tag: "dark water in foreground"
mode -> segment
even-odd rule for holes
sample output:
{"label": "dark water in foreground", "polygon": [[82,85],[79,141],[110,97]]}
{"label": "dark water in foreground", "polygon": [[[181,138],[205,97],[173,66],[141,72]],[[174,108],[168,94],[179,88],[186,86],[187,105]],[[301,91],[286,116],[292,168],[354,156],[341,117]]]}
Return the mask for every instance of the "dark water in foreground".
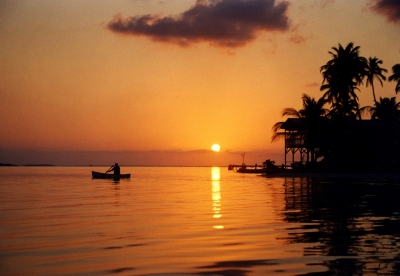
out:
{"label": "dark water in foreground", "polygon": [[123,167],[123,173],[131,172],[131,180],[91,180],[90,170],[104,171],[108,168],[74,167],[13,167],[0,169],[0,275],[174,275],[178,274],[195,275],[400,275],[400,182],[396,180],[344,179],[266,178],[254,175],[245,175],[229,171],[225,168],[153,168]]}

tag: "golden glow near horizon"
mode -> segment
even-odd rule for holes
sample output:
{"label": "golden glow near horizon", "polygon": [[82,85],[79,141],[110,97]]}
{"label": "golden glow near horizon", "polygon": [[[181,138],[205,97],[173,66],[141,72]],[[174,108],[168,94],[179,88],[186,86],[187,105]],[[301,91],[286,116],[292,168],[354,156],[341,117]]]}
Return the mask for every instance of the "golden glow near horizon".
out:
{"label": "golden glow near horizon", "polygon": [[220,145],[218,144],[213,144],[211,147],[212,150],[216,152],[219,152],[220,150]]}
{"label": "golden glow near horizon", "polygon": [[[24,152],[11,152],[9,156],[33,157],[39,156],[34,150],[64,151],[73,152],[80,151],[157,153],[176,153],[176,164],[184,164],[193,160],[201,160],[202,155],[215,140],[225,148],[218,158],[229,152],[247,152],[256,151],[264,156],[253,162],[262,162],[278,152],[281,156],[283,141],[271,143],[271,126],[282,120],[281,112],[284,107],[302,108],[301,97],[303,93],[319,99],[323,94],[320,90],[322,78],[319,68],[329,60],[331,48],[351,42],[360,47],[360,54],[366,57],[379,57],[390,75],[392,65],[399,63],[400,21],[390,17],[393,13],[372,9],[367,1],[272,1],[263,15],[267,20],[255,20],[253,15],[235,11],[219,14],[214,4],[218,3],[225,9],[234,9],[248,4],[261,5],[267,2],[238,0],[238,5],[231,5],[229,0],[209,1],[184,0],[164,1],[155,0],[141,1],[108,0],[88,1],[67,1],[60,5],[58,1],[36,1],[14,0],[1,5],[0,76],[0,148]],[[395,97],[395,83],[385,81],[383,86],[375,85],[376,97]],[[360,106],[373,106],[371,87],[363,86],[359,92]],[[196,18],[216,15],[188,32],[185,26],[192,26],[190,19],[184,16],[202,11]],[[238,14],[243,29],[226,25],[225,14]],[[128,29],[142,25],[128,20],[139,20],[155,23],[140,29]],[[203,5],[203,9],[192,9],[196,3]],[[4,155],[0,150],[0,162],[10,162],[2,159]],[[43,162],[28,158],[26,162]],[[269,20],[269,14],[274,14],[274,20]],[[165,31],[170,23],[173,29]]]}

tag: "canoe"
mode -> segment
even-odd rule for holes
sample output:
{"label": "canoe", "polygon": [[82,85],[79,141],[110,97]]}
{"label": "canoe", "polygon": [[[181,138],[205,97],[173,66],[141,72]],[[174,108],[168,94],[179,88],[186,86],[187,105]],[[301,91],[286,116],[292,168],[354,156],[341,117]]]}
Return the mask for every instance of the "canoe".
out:
{"label": "canoe", "polygon": [[92,178],[101,179],[115,179],[126,178],[130,178],[130,174],[117,174],[119,175],[113,174],[106,174],[102,172],[100,172],[92,171]]}

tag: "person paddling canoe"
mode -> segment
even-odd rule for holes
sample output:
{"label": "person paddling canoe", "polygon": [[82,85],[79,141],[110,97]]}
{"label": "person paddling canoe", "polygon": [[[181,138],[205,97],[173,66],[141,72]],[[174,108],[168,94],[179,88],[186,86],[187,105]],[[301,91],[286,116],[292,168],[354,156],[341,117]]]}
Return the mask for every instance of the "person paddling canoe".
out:
{"label": "person paddling canoe", "polygon": [[115,164],[116,165],[112,166],[111,167],[106,173],[113,171],[114,171],[114,175],[120,175],[120,168],[118,164],[119,163],[115,163]]}

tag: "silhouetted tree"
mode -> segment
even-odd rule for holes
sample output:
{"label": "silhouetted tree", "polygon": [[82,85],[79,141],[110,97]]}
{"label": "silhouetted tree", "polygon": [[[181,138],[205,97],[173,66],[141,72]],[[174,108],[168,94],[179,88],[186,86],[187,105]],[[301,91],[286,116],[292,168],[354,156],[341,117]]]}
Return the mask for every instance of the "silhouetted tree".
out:
{"label": "silhouetted tree", "polygon": [[389,76],[388,80],[391,81],[393,81],[392,80],[397,82],[395,90],[397,95],[398,92],[400,92],[400,64],[397,64],[392,67],[393,75]]}
{"label": "silhouetted tree", "polygon": [[[311,161],[312,163],[316,161],[316,151],[315,146],[317,142],[320,135],[318,127],[318,124],[321,120],[327,114],[328,110],[324,108],[324,107],[327,102],[327,100],[323,98],[316,100],[308,95],[303,93],[302,98],[303,104],[303,108],[297,111],[296,109],[292,108],[284,108],[281,115],[294,118],[303,119],[303,128],[294,132],[290,133],[290,138],[299,139],[304,139],[304,146],[308,149],[308,153],[311,153]],[[278,138],[285,138],[285,132],[279,132],[284,122],[278,122],[272,128],[274,133],[272,138],[272,142]],[[307,161],[309,156],[307,155]]]}
{"label": "silhouetted tree", "polygon": [[[284,108],[282,111],[282,117],[302,118],[306,119],[306,124],[310,127],[320,118],[324,116],[328,113],[328,109],[323,108],[327,102],[327,100],[323,98],[316,100],[308,95],[303,93],[302,98],[303,104],[303,108],[297,111],[296,109],[292,108]],[[277,122],[272,128],[273,132],[272,141],[279,139],[284,137],[284,133],[279,132],[281,127],[284,122]]]}
{"label": "silhouetted tree", "polygon": [[391,99],[384,97],[386,98],[380,98],[380,101],[375,102],[375,106],[373,107],[366,107],[368,111],[369,111],[371,115],[371,119],[379,119],[392,122],[400,120],[400,102],[396,104],[396,99],[395,97],[389,98]]}
{"label": "silhouetted tree", "polygon": [[355,99],[348,99],[347,101],[343,101],[334,103],[333,102],[331,110],[327,113],[327,117],[330,119],[341,119],[345,118],[354,119],[354,121],[357,117],[358,109],[358,105]]}
{"label": "silhouetted tree", "polygon": [[323,98],[316,100],[308,95],[303,93],[302,98],[303,103],[303,107],[299,112],[301,116],[302,117],[308,119],[306,120],[314,121],[322,116],[326,115],[328,111],[328,109],[324,108],[324,107],[327,102],[327,100]]}
{"label": "silhouetted tree", "polygon": [[379,65],[383,63],[382,60],[379,59],[375,57],[373,58],[370,57],[367,64],[366,70],[366,74],[367,78],[366,84],[367,88],[369,84],[371,85],[373,94],[374,102],[376,102],[376,98],[374,88],[374,79],[377,79],[381,84],[383,87],[383,83],[382,80],[386,80],[386,78],[382,73],[388,71],[385,69],[380,67]]}
{"label": "silhouetted tree", "polygon": [[[323,81],[320,90],[325,93],[318,101],[305,94],[302,95],[303,105],[302,109],[286,108],[282,110],[282,117],[298,118],[300,120],[286,120],[286,122],[277,122],[272,128],[273,132],[272,141],[281,138],[288,138],[285,155],[288,149],[294,153],[299,150],[302,159],[306,153],[308,162],[311,153],[310,168],[343,172],[350,171],[368,172],[373,170],[380,171],[396,171],[400,162],[400,103],[397,103],[395,98],[381,98],[377,102],[374,87],[377,78],[383,87],[383,81],[387,79],[384,74],[387,70],[381,67],[383,61],[375,57],[367,59],[359,54],[359,47],[350,43],[345,47],[339,44],[330,51],[331,59],[319,69],[323,77]],[[361,116],[357,93],[365,77],[367,87],[371,84],[374,101],[374,106],[368,106],[361,109],[370,113],[372,119],[382,121],[361,121]],[[396,81],[396,93],[400,92],[400,64],[395,64],[392,69],[394,73],[389,77],[389,81]],[[331,104],[330,111],[323,107],[327,102]],[[322,162],[315,163],[317,157],[323,157]],[[378,164],[375,160],[381,160],[383,156],[386,159]],[[284,123],[285,132],[281,131]]]}
{"label": "silhouetted tree", "polygon": [[[347,107],[347,103],[351,101],[356,104],[358,114],[358,98],[355,92],[357,85],[362,84],[362,81],[367,72],[367,59],[359,55],[359,46],[354,47],[353,43],[349,43],[344,49],[340,43],[338,48],[335,47],[331,48],[335,51],[329,52],[333,58],[320,68],[320,70],[323,76],[323,83],[320,89],[322,91],[326,91],[323,97],[332,103],[332,107],[337,109],[343,107]],[[337,114],[349,115],[348,112],[337,112]]]}
{"label": "silhouetted tree", "polygon": [[373,107],[368,106],[364,108],[371,114],[371,120],[378,120],[382,122],[380,125],[378,133],[369,132],[369,136],[372,137],[370,146],[368,149],[372,156],[376,157],[371,159],[381,159],[383,155],[386,160],[376,165],[382,170],[397,171],[400,159],[400,143],[399,145],[400,137],[400,131],[399,127],[400,119],[400,102],[396,102],[395,96],[390,98],[380,98]]}

